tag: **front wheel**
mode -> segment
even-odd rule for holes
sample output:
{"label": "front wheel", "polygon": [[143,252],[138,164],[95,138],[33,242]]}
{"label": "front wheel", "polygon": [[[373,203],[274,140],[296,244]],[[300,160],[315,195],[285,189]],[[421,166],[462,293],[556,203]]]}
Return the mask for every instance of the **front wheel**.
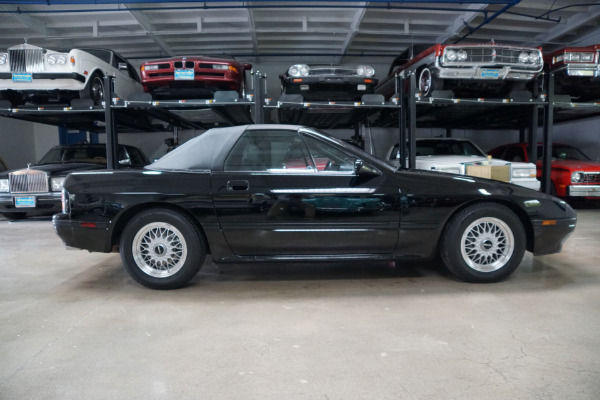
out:
{"label": "front wheel", "polygon": [[425,66],[420,72],[418,77],[417,88],[419,92],[421,92],[422,97],[429,97],[433,91],[434,85],[434,79],[431,70]]}
{"label": "front wheel", "polygon": [[461,211],[451,219],[443,235],[441,243],[441,256],[448,269],[459,278],[465,281],[477,283],[489,283],[501,281],[509,276],[520,264],[524,256],[526,237],[523,225],[519,218],[507,208],[498,204],[476,204]]}
{"label": "front wheel", "polygon": [[182,287],[197,274],[204,260],[206,252],[206,243],[203,235],[194,223],[187,217],[177,212],[165,209],[147,210],[133,218],[128,224],[122,234],[120,246],[121,259],[128,273],[139,283],[147,287],[155,289],[173,289]]}
{"label": "front wheel", "polygon": [[85,99],[91,99],[94,105],[100,105],[104,99],[104,83],[102,75],[95,73],[89,80],[86,86],[80,93],[80,98]]}

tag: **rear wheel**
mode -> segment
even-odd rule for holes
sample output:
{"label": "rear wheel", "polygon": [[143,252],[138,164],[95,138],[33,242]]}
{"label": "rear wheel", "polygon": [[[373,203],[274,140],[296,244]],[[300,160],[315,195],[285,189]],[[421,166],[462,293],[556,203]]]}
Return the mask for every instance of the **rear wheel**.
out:
{"label": "rear wheel", "polygon": [[526,238],[524,227],[518,217],[506,207],[496,204],[476,204],[463,210],[453,217],[449,223],[442,238],[441,247],[441,255],[445,264],[453,274],[465,281],[479,283],[488,283],[500,281],[508,277],[520,264],[524,255]]}
{"label": "rear wheel", "polygon": [[164,209],[154,209],[143,212],[132,219],[126,227],[121,237],[120,252],[122,261],[129,274],[139,283],[147,287],[155,289],[175,289],[183,286],[193,277],[197,274],[204,260],[206,252],[206,244],[203,234],[189,218],[175,211]]}

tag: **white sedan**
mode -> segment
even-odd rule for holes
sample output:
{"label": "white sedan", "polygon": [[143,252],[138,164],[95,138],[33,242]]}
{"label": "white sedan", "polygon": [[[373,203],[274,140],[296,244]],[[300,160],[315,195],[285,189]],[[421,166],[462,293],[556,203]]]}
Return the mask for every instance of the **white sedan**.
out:
{"label": "white sedan", "polygon": [[[532,163],[518,162],[509,162],[489,157],[478,147],[468,139],[447,138],[421,138],[416,140],[416,168],[418,169],[466,175],[471,175],[506,181],[518,185],[535,190],[540,190],[540,183],[536,177],[536,165]],[[398,152],[398,145],[394,145],[388,153],[386,160],[399,167]]]}
{"label": "white sedan", "polygon": [[135,68],[126,59],[111,50],[101,49],[74,49],[63,52],[42,48],[28,44],[21,44],[10,48],[5,52],[0,52],[0,98],[10,101],[13,106],[29,102],[40,104],[69,101],[76,98],[91,99],[95,105],[99,105],[103,100],[104,88],[103,77],[107,74],[115,77],[114,90],[117,95],[126,100],[136,93],[144,92]]}

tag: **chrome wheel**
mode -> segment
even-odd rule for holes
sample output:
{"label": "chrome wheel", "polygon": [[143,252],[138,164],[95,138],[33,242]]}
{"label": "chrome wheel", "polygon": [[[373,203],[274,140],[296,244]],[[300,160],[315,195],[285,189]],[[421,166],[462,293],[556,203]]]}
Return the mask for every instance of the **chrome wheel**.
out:
{"label": "chrome wheel", "polygon": [[475,220],[465,230],[462,236],[460,243],[461,252],[463,259],[470,268],[480,272],[490,272],[498,270],[508,263],[511,259],[515,248],[515,239],[512,231],[508,225],[503,221],[497,218],[491,217],[486,217]]}
{"label": "chrome wheel", "polygon": [[102,78],[98,76],[94,76],[92,79],[90,90],[91,97],[94,102],[94,104],[98,105],[102,102],[104,95],[104,90]]}
{"label": "chrome wheel", "polygon": [[418,88],[422,93],[423,96],[428,96],[431,91],[432,87],[432,80],[433,80],[431,72],[428,68],[424,68],[421,72],[419,76]]}
{"label": "chrome wheel", "polygon": [[166,278],[175,275],[183,266],[187,258],[187,245],[183,234],[175,227],[169,223],[161,222],[154,222],[146,225],[139,229],[132,242],[132,256],[139,269],[148,275],[157,278]]}

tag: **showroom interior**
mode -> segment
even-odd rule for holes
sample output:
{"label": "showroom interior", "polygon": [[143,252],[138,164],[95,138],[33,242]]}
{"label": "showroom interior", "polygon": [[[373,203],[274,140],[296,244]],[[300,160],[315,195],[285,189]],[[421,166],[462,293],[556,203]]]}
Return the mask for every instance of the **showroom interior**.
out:
{"label": "showroom interior", "polygon": [[[53,146],[106,144],[105,168],[119,169],[116,146],[125,145],[141,150],[149,164],[211,129],[250,124],[290,124],[315,128],[354,145],[389,164],[396,147],[411,171],[424,163],[415,149],[420,139],[469,140],[482,150],[490,166],[492,149],[515,143],[540,144],[524,156],[538,159],[536,187],[577,212],[577,226],[556,254],[535,256],[528,250],[515,273],[498,283],[465,283],[447,270],[438,255],[423,261],[360,260],[268,263],[219,263],[206,256],[198,274],[177,290],[150,290],[128,274],[118,253],[90,252],[65,246],[54,230],[52,213],[26,214],[28,205],[14,199],[36,198],[13,194],[9,213],[0,212],[0,309],[0,399],[481,399],[600,399],[600,258],[596,247],[600,234],[600,186],[591,185],[585,193],[556,187],[554,158],[547,153],[553,143],[568,145],[584,154],[587,174],[600,177],[600,4],[570,0],[427,1],[232,1],[0,0],[0,184],[12,171],[33,169]],[[10,49],[25,44],[66,54],[76,49],[107,49],[125,59],[138,77],[134,94],[126,94],[119,75],[127,66],[114,62],[116,74],[98,75],[102,94],[95,100],[92,83],[76,91],[49,90],[38,98],[25,86],[35,84],[36,73],[18,77],[8,69]],[[539,64],[539,70],[494,93],[506,69],[479,68],[480,80],[469,86],[468,79],[444,79],[438,74],[424,84],[422,61],[441,56],[444,45],[468,48],[505,46],[526,54],[524,63]],[[160,59],[198,57],[233,60],[242,86],[202,94],[153,91],[140,81]],[[311,85],[300,85],[298,94],[285,85],[293,66],[348,66],[373,68],[356,98],[311,97]],[[589,53],[593,71],[565,78],[550,65],[566,61],[569,52],[574,70]],[[387,80],[394,89],[391,97],[376,86]],[[406,56],[404,72],[389,66]],[[505,167],[525,160],[499,160]],[[480,84],[491,73],[496,82]],[[568,87],[572,77],[585,83]],[[444,63],[436,58],[430,70]]]}

